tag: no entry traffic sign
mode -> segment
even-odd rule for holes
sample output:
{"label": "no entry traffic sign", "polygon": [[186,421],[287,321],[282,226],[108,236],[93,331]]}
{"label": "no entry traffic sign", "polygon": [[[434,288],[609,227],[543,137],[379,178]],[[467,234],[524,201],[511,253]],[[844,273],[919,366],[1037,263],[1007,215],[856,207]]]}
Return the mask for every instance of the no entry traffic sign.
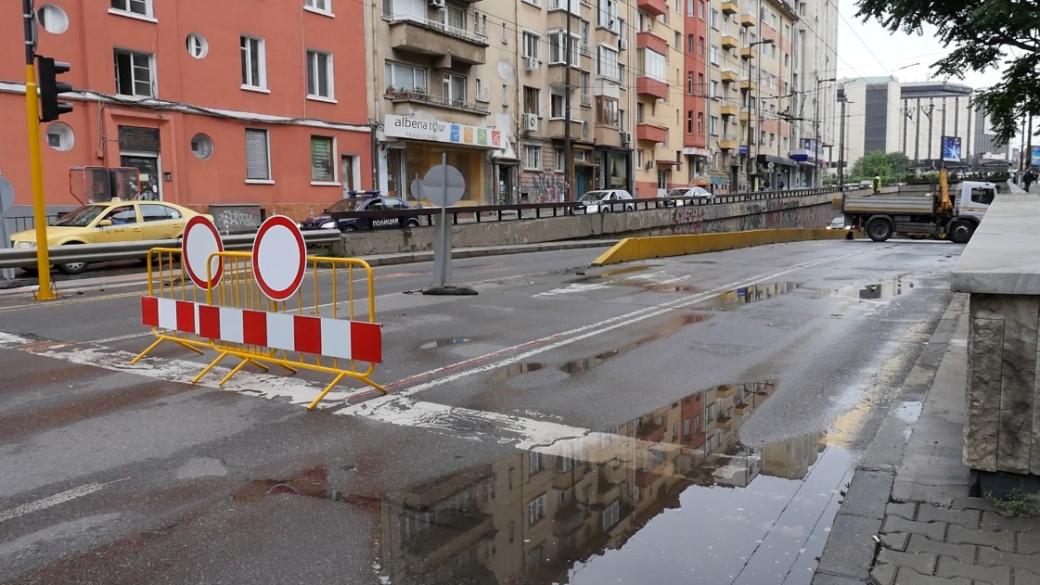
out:
{"label": "no entry traffic sign", "polygon": [[[223,274],[223,264],[220,256],[212,257],[212,271],[207,270],[207,262],[212,255],[223,251],[223,244],[216,227],[208,217],[200,215],[189,218],[184,231],[182,241],[182,255],[184,266],[190,278],[196,286],[202,289],[209,289],[215,287],[221,279]],[[208,279],[212,273],[212,280]]]}
{"label": "no entry traffic sign", "polygon": [[254,277],[262,292],[273,301],[284,301],[293,295],[300,288],[306,267],[306,248],[303,236],[295,222],[285,216],[275,215],[264,221],[257,234],[252,247],[252,267]]}

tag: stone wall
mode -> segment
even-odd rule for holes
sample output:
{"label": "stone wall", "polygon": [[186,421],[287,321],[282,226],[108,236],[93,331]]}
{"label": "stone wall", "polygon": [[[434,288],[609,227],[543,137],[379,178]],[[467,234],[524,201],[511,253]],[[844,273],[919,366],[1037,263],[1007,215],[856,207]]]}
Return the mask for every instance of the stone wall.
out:
{"label": "stone wall", "polygon": [[[791,227],[824,227],[837,214],[831,207],[832,194],[817,195],[711,205],[689,206],[620,213],[591,214],[531,220],[461,224],[452,227],[452,246],[457,247],[470,247],[525,244],[602,237],[621,237],[643,235],[669,235]],[[343,236],[346,255],[358,256],[432,250],[434,228],[420,228],[353,233]]]}

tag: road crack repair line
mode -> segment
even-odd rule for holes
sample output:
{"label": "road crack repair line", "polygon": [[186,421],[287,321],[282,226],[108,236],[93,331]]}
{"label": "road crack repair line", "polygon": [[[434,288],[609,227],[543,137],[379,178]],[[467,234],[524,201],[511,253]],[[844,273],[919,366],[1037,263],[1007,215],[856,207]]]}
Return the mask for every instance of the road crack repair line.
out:
{"label": "road crack repair line", "polygon": [[[370,395],[368,388],[335,390],[325,399],[323,409],[339,416],[353,416],[404,427],[419,428],[463,438],[489,439],[521,449],[551,450],[566,449],[605,434],[556,422],[414,400],[409,397],[425,390],[525,360],[531,357],[689,306],[737,287],[753,285],[804,269],[838,261],[863,252],[858,252],[796,265],[782,270],[762,274],[688,297],[633,311],[426,372],[390,383],[388,387],[399,391],[351,405],[352,400]],[[203,364],[185,360],[148,357],[136,366],[128,366],[135,354],[92,343],[54,342],[0,332],[0,349],[22,351],[79,365],[138,375],[164,381],[189,385]],[[304,408],[322,388],[321,384],[290,377],[243,371],[222,388],[252,397],[286,401]],[[211,382],[197,385],[214,390],[222,389],[215,383],[228,369],[217,367],[208,378]],[[604,435],[605,440],[616,435]]]}

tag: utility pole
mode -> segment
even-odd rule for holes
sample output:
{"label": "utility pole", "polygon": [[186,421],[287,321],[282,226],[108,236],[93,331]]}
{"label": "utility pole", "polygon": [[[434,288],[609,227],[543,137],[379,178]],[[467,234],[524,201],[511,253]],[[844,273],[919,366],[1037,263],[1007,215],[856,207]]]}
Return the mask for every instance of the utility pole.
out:
{"label": "utility pole", "polygon": [[931,164],[932,159],[933,132],[933,119],[934,103],[930,101],[927,116],[928,116],[927,153],[927,157]]}
{"label": "utility pole", "polygon": [[[760,51],[755,50],[757,46],[767,44],[774,44],[774,39],[767,39],[763,40],[751,42],[748,48],[758,54],[749,54],[748,63],[748,110],[747,133],[746,172],[749,188],[754,190],[754,175],[752,163],[751,149],[752,139],[752,117],[751,113],[752,105],[752,101],[755,100],[755,87],[752,83],[752,67],[755,61],[760,55]],[[761,75],[760,65],[758,65],[759,80]]]}
{"label": "utility pole", "polygon": [[840,97],[839,101],[840,105],[840,116],[839,121],[840,125],[839,132],[839,155],[838,172],[839,188],[844,192],[844,180],[845,174],[844,170],[845,164],[845,128],[846,104],[848,103],[847,96],[843,93]]}
{"label": "utility pole", "polygon": [[1022,120],[1021,141],[1020,146],[1020,150],[1019,171],[1024,173],[1025,167],[1025,158],[1026,136],[1026,127],[1027,115],[1023,114]]}
{"label": "utility pole", "polygon": [[573,47],[571,34],[572,26],[572,0],[567,0],[566,33],[565,49],[566,53],[566,86],[564,99],[565,103],[565,146],[566,200],[571,201],[576,200],[577,196],[573,191],[574,187],[574,161],[571,134],[571,72]]}
{"label": "utility pole", "polygon": [[47,241],[47,223],[40,147],[38,89],[35,70],[35,15],[33,0],[23,0],[23,21],[25,53],[25,73],[26,79],[25,90],[29,156],[33,202],[33,212],[36,241],[38,280],[39,286],[36,298],[43,301],[56,299],[50,279],[50,265]]}
{"label": "utility pole", "polygon": [[819,97],[820,85],[823,83],[832,82],[836,80],[835,78],[821,79],[817,78],[815,91],[814,106],[814,178],[813,187],[818,189],[821,185],[820,160],[819,117]]}
{"label": "utility pole", "polygon": [[1026,133],[1026,142],[1027,140],[1025,156],[1025,168],[1032,168],[1032,146],[1033,124],[1033,115],[1031,111],[1028,116],[1028,125]]}

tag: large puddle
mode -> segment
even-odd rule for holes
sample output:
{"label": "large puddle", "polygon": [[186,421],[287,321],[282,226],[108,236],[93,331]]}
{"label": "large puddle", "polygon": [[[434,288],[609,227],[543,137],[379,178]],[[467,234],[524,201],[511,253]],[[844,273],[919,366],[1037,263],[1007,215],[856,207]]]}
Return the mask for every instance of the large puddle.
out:
{"label": "large puddle", "polygon": [[412,584],[638,584],[668,581],[674,583],[792,585],[809,583],[840,501],[840,493],[851,477],[852,456],[847,450],[827,446],[820,434],[805,435],[753,449],[739,443],[737,430],[773,394],[775,383],[760,382],[721,386],[698,392],[619,426],[564,445],[514,453],[498,461],[460,471],[388,494],[379,505],[381,524],[379,577],[385,583]]}

